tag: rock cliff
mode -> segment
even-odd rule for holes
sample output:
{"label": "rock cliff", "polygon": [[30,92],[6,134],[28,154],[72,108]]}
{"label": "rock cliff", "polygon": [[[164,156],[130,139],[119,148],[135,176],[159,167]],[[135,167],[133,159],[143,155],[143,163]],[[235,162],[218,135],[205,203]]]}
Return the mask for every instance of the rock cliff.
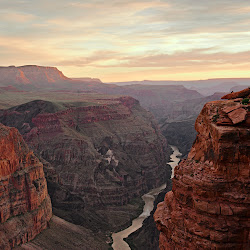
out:
{"label": "rock cliff", "polygon": [[65,81],[69,80],[70,79],[63,75],[63,73],[56,68],[54,67],[47,67],[32,65],[26,65],[28,66],[14,67],[16,66],[4,67],[0,67],[0,74],[1,78],[0,83],[2,85],[27,85],[33,84],[34,86],[39,85],[47,86],[48,84],[52,84],[56,82]]}
{"label": "rock cliff", "polygon": [[250,243],[249,240],[250,217],[249,210],[249,199],[250,141],[249,102],[247,105],[247,99],[249,96],[249,89],[237,94],[229,95],[222,97],[227,100],[210,102],[206,104],[197,119],[195,128],[198,134],[187,159],[182,161],[175,169],[175,175],[173,179],[173,187],[172,191],[166,194],[164,202],[158,204],[158,207],[154,215],[158,230],[161,232],[159,243],[160,249],[248,249]]}
{"label": "rock cliff", "polygon": [[61,209],[59,215],[75,223],[84,224],[87,216],[82,216],[82,211],[89,211],[95,207],[104,209],[108,206],[114,206],[108,210],[97,215],[102,218],[101,222],[107,221],[117,225],[114,218],[121,220],[122,216],[114,216],[110,210],[118,211],[117,206],[127,205],[131,200],[152,188],[159,186],[165,182],[165,168],[168,152],[165,139],[160,133],[150,113],[141,108],[138,101],[130,97],[108,98],[106,104],[96,105],[87,104],[83,102],[72,103],[68,102],[62,103],[56,103],[45,101],[35,101],[12,108],[0,112],[0,122],[18,128],[28,144],[45,164],[50,167],[46,169],[49,190],[54,208]]}
{"label": "rock cliff", "polygon": [[0,124],[0,249],[10,249],[15,246],[31,240],[47,227],[47,224],[52,215],[52,211],[51,202],[47,190],[47,185],[43,170],[43,165],[34,155],[29,149],[19,133],[15,128],[9,128]]}
{"label": "rock cliff", "polygon": [[224,93],[216,93],[211,96],[203,97],[201,98],[191,99],[187,101],[176,102],[166,106],[165,108],[160,109],[160,111],[156,109],[152,110],[153,114],[156,114],[156,117],[158,117],[159,124],[163,135],[165,136],[169,144],[177,146],[182,154],[183,158],[186,158],[192,147],[193,142],[195,139],[197,134],[194,127],[196,119],[203,107],[205,103],[212,101],[219,100]]}

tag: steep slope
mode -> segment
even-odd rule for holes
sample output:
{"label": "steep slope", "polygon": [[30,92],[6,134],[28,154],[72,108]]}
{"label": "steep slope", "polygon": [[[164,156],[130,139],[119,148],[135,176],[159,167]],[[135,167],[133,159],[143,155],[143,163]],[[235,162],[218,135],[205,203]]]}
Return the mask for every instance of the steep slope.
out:
{"label": "steep slope", "polygon": [[169,144],[177,146],[185,159],[191,148],[197,134],[194,127],[196,119],[203,107],[206,102],[212,101],[219,100],[224,93],[216,93],[211,96],[195,99],[177,103],[173,103],[172,105],[165,108],[160,111],[156,110],[152,110],[153,114],[158,114],[159,118],[159,123],[162,133],[166,138]]}
{"label": "steep slope", "polygon": [[47,190],[47,184],[44,175],[42,163],[39,161],[29,149],[16,129],[6,127],[0,124],[0,249],[10,249],[15,246],[31,240],[39,234],[43,230],[47,228],[47,224],[52,215],[51,202]]}
{"label": "steep slope", "polygon": [[[0,121],[11,126],[17,127],[28,144],[47,166],[48,185],[53,205],[57,214],[75,223],[84,225],[92,223],[89,227],[93,227],[94,221],[98,216],[98,221],[95,226],[108,229],[123,225],[133,212],[133,206],[123,206],[150,189],[158,186],[165,181],[165,165],[167,161],[168,151],[164,137],[160,133],[150,113],[141,108],[138,101],[130,97],[106,98],[106,104],[98,105],[92,105],[83,102],[71,103],[56,103],[45,101],[35,101],[12,108],[0,112]],[[125,210],[119,212],[119,206]],[[85,220],[92,217],[91,222]],[[54,170],[60,177],[55,176]],[[90,209],[94,213],[89,213]]]}
{"label": "steep slope", "polygon": [[249,200],[250,132],[250,115],[249,104],[242,105],[243,98],[249,97],[249,88],[240,93],[230,94],[224,97],[231,100],[217,101],[211,102],[206,104],[197,119],[195,128],[198,133],[194,144],[188,156],[187,160],[183,160],[175,170],[172,192],[166,194],[164,202],[160,203],[154,215],[158,230],[160,230],[160,249],[247,249],[250,243],[249,240],[250,217],[249,210]]}
{"label": "steep slope", "polygon": [[15,250],[19,250],[23,249],[34,250],[42,249],[47,250],[58,250],[56,249],[65,250],[88,250],[92,249],[105,250],[111,249],[110,248],[106,241],[105,237],[102,236],[101,233],[97,233],[93,234],[91,231],[86,229],[82,227],[68,222],[56,216],[52,216],[48,228],[42,232],[33,240],[20,246],[15,248]]}

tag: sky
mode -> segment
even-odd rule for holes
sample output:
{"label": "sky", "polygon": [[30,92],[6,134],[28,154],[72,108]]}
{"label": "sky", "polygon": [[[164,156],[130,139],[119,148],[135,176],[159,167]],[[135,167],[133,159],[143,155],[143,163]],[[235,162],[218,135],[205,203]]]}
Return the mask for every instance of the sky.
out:
{"label": "sky", "polygon": [[91,0],[78,1],[56,0],[0,0],[0,66],[17,65],[15,66],[28,65],[56,66],[68,77],[88,77],[99,78],[104,82],[143,80],[192,80],[214,78],[239,77],[250,77],[250,0],[158,0],[152,1],[120,0]]}

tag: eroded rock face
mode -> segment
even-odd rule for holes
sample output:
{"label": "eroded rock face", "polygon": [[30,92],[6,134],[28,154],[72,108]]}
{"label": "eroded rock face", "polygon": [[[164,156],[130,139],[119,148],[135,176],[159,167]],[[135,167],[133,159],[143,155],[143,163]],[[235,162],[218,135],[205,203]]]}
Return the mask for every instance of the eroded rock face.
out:
{"label": "eroded rock face", "polygon": [[43,170],[43,166],[26,145],[18,131],[14,128],[9,128],[0,124],[0,249],[10,249],[15,246],[31,240],[45,228],[52,215],[52,210],[50,198],[47,191],[47,185]]}
{"label": "eroded rock face", "polygon": [[86,106],[82,103],[66,103],[58,105],[52,102],[40,101],[35,101],[2,111],[0,119],[3,123],[18,128],[25,140],[38,156],[48,162],[47,166],[51,166],[58,175],[58,179],[52,168],[46,169],[48,184],[53,206],[57,208],[71,212],[75,210],[80,211],[86,207],[122,206],[126,204],[132,199],[139,196],[152,188],[159,186],[166,181],[165,168],[168,154],[167,145],[150,113],[141,108],[138,101],[130,97],[109,98],[106,105],[90,105]]}
{"label": "eroded rock face", "polygon": [[[227,101],[218,101],[207,103],[204,107],[197,119],[196,123],[197,137],[189,154],[187,159],[182,161],[175,169],[175,176],[173,179],[173,191],[166,194],[164,202],[160,203],[154,215],[158,230],[161,231],[159,245],[161,249],[247,249],[249,246],[249,229],[250,225],[249,202],[250,140],[249,105],[243,105],[236,100],[232,99]],[[238,122],[234,122],[234,117],[242,117]],[[233,111],[235,115],[230,115]],[[244,116],[239,113],[244,112]]]}

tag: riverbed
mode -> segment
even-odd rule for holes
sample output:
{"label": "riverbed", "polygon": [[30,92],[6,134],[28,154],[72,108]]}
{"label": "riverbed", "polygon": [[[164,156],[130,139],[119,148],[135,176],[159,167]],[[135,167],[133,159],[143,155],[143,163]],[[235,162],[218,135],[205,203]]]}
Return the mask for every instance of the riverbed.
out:
{"label": "riverbed", "polygon": [[[143,222],[150,214],[152,210],[153,210],[155,197],[166,187],[166,184],[163,184],[163,185],[157,188],[153,189],[149,192],[143,195],[142,198],[145,203],[143,210],[143,212],[137,218],[132,221],[132,225],[124,230],[121,231],[117,233],[112,233],[113,242],[112,246],[114,250],[130,250],[130,249],[129,245],[122,239],[126,238],[132,233],[142,227]],[[173,146],[170,145],[173,151],[172,155],[170,157],[170,162],[167,163],[172,167],[172,174],[171,178],[172,178],[174,174],[174,170],[175,166],[177,166],[180,160],[181,159],[177,157],[182,155],[181,154],[178,149],[177,147]]]}

